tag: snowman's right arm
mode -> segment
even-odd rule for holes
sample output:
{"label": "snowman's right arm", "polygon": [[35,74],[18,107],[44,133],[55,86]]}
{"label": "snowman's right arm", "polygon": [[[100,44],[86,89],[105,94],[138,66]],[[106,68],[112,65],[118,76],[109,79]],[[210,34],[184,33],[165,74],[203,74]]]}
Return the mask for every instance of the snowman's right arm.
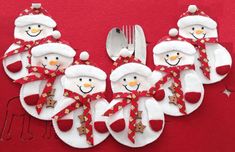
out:
{"label": "snowman's right arm", "polygon": [[[15,54],[4,59],[6,64],[7,65],[13,63],[13,62],[21,60],[21,56],[20,53],[16,53],[18,54]],[[8,49],[5,53],[5,54],[15,49],[19,48],[19,45],[17,45],[13,43]]]}
{"label": "snowman's right arm", "polygon": [[14,43],[6,50],[5,54],[6,53],[7,53],[11,51],[20,47],[20,46]]}
{"label": "snowman's right arm", "polygon": [[40,87],[42,82],[40,81],[42,80],[36,80],[38,81],[29,82],[22,85],[20,94],[21,94],[22,97],[26,97],[31,95],[38,94],[39,96],[40,92]]}

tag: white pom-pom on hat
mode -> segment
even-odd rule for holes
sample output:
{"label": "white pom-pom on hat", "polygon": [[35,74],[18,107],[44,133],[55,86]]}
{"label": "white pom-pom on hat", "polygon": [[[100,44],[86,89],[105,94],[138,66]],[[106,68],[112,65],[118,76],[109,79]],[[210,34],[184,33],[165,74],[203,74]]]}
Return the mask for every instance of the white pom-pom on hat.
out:
{"label": "white pom-pom on hat", "polygon": [[198,9],[196,5],[189,5],[188,7],[188,11],[191,13],[195,13],[197,10]]}
{"label": "white pom-pom on hat", "polygon": [[170,29],[168,34],[170,35],[168,36],[175,37],[178,35],[178,30],[176,28],[172,28]]}
{"label": "white pom-pom on hat", "polygon": [[131,54],[127,48],[123,48],[120,52],[120,56],[125,57],[130,57],[131,55]]}
{"label": "white pom-pom on hat", "polygon": [[41,3],[32,3],[32,8],[38,9],[41,8]]}
{"label": "white pom-pom on hat", "polygon": [[61,33],[57,30],[55,30],[55,32],[54,30],[52,34],[53,38],[58,39],[61,37]]}
{"label": "white pom-pom on hat", "polygon": [[82,51],[84,52],[81,52],[79,58],[81,59],[79,60],[85,61],[89,59],[89,53],[86,51]]}

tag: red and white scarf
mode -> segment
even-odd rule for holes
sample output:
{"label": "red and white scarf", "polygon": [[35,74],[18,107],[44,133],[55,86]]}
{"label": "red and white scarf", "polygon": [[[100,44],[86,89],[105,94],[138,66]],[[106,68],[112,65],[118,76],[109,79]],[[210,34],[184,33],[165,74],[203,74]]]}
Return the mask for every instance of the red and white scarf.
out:
{"label": "red and white scarf", "polygon": [[203,38],[201,39],[196,39],[198,40],[192,39],[187,39],[187,41],[191,43],[191,44],[195,46],[198,51],[199,55],[199,58],[198,59],[201,64],[201,67],[200,67],[202,71],[204,76],[210,80],[210,71],[209,60],[207,56],[206,47],[206,43],[218,43],[218,39],[216,38]]}
{"label": "red and white scarf", "polygon": [[165,72],[167,74],[155,84],[155,89],[158,90],[160,88],[167,82],[171,79],[173,80],[174,90],[175,91],[174,93],[177,99],[177,106],[179,107],[179,111],[184,114],[186,114],[186,110],[185,103],[183,100],[184,96],[182,89],[182,87],[180,77],[180,72],[184,70],[195,69],[194,65],[187,65],[179,66],[169,67],[161,65],[157,66],[156,65],[155,70],[158,71]]}
{"label": "red and white scarf", "polygon": [[42,67],[32,66],[30,67],[29,68],[29,73],[31,73],[31,74],[25,77],[15,80],[15,82],[22,84],[39,80],[45,80],[47,81],[44,89],[37,103],[36,108],[38,114],[40,114],[41,111],[43,106],[47,101],[47,98],[50,93],[53,89],[53,85],[55,80],[56,80],[56,77],[64,74],[64,69],[57,70],[55,71],[44,68]]}
{"label": "red and white scarf", "polygon": [[137,117],[138,111],[138,101],[140,97],[147,97],[152,96],[153,92],[155,91],[154,88],[151,88],[152,91],[133,91],[130,93],[121,93],[123,92],[118,93],[114,93],[113,98],[115,99],[122,98],[122,100],[114,105],[114,106],[107,110],[104,114],[104,116],[111,116],[117,112],[121,109],[125,108],[126,106],[130,104],[131,108],[130,109],[129,126],[128,136],[129,140],[133,143],[135,142],[135,129]]}
{"label": "red and white scarf", "polygon": [[86,132],[86,139],[88,144],[92,145],[94,144],[94,140],[92,126],[92,120],[91,107],[90,103],[95,100],[97,100],[105,97],[104,93],[102,92],[95,93],[93,94],[87,94],[85,97],[78,94],[69,90],[65,89],[64,92],[64,96],[67,97],[74,99],[75,101],[71,104],[64,108],[59,112],[52,117],[57,120],[60,119],[68,114],[73,111],[79,108],[83,108],[83,114],[85,122]]}
{"label": "red and white scarf", "polygon": [[36,46],[44,43],[48,43],[56,41],[55,37],[54,39],[53,36],[48,36],[48,37],[41,39],[33,41],[25,41],[21,39],[15,39],[14,42],[15,44],[20,45],[20,47],[16,49],[10,51],[6,53],[5,53],[3,57],[1,57],[1,59],[5,59],[6,58],[14,55],[20,53],[26,52],[30,52],[31,49]]}

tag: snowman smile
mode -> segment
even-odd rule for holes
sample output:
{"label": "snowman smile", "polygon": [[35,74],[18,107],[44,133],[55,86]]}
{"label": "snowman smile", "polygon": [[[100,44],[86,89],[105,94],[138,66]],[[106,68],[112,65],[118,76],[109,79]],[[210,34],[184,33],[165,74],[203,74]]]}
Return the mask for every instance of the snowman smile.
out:
{"label": "snowman smile", "polygon": [[39,30],[39,32],[38,32],[34,35],[35,34],[30,34],[30,32],[29,31],[25,31],[27,34],[28,35],[31,37],[37,37],[42,31],[43,30]]}
{"label": "snowman smile", "polygon": [[137,91],[139,89],[140,83],[134,86],[135,87],[130,87],[127,85],[123,85],[127,91],[131,92],[132,91]]}
{"label": "snowman smile", "polygon": [[[58,70],[60,66],[61,65],[54,65],[56,66],[56,70]],[[42,63],[42,66],[45,68],[48,66]]]}
{"label": "snowman smile", "polygon": [[175,66],[179,64],[182,58],[183,57],[179,57],[177,62],[174,64],[175,63],[171,63],[167,60],[169,59],[164,58],[165,62],[169,65],[171,66]]}
{"label": "snowman smile", "polygon": [[201,39],[205,38],[206,34],[207,33],[201,33],[204,35],[202,36],[204,37],[200,38],[194,35],[194,33],[189,33],[196,39]]}
{"label": "snowman smile", "polygon": [[80,91],[85,94],[90,93],[94,88],[95,87],[90,87],[89,91],[88,89],[86,90],[82,89],[82,86],[77,85]]}

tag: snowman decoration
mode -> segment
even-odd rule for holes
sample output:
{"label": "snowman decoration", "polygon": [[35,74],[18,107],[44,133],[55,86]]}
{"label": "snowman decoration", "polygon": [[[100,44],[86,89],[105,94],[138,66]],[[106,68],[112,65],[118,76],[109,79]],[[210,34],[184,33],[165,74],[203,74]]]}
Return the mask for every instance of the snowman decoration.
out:
{"label": "snowman decoration", "polygon": [[80,54],[80,61],[77,61],[76,64],[66,69],[65,74],[61,80],[64,90],[64,97],[59,104],[55,109],[56,113],[52,120],[54,129],[55,129],[56,133],[62,141],[71,146],[77,148],[88,148],[96,145],[102,142],[108,137],[109,133],[106,126],[105,122],[107,118],[102,115],[105,109],[108,105],[108,103],[105,99],[104,94],[106,87],[106,73],[102,70],[91,64],[89,60],[89,54],[85,51]]}
{"label": "snowman decoration", "polygon": [[[74,49],[68,45],[62,42],[58,39],[57,42],[49,43],[45,43],[37,46],[32,49],[31,64],[29,68],[29,75],[19,79],[15,82],[22,84],[20,92],[20,101],[24,109],[31,115],[39,119],[46,120],[50,120],[54,113],[54,109],[57,105],[59,100],[63,95],[63,89],[60,81],[61,77],[64,73],[64,70],[72,64],[76,53]],[[57,39],[59,37],[59,33],[57,33]]]}
{"label": "snowman decoration", "polygon": [[182,14],[181,18],[178,21],[179,35],[190,40],[192,44],[196,47],[197,51],[197,55],[198,60],[196,62],[196,72],[199,74],[200,78],[204,84],[208,84],[217,82],[221,80],[226,77],[229,72],[231,67],[232,61],[231,57],[228,51],[222,46],[218,42],[217,23],[202,11],[198,9],[196,5],[190,5],[187,12]]}
{"label": "snowman decoration", "polygon": [[114,99],[111,102],[106,111],[104,115],[108,117],[107,126],[111,135],[120,143],[127,146],[132,147],[141,147],[153,142],[158,139],[163,130],[164,124],[164,115],[158,102],[151,96],[154,92],[152,88],[150,83],[149,78],[152,72],[148,67],[143,64],[137,59],[132,56],[127,49],[122,49],[120,53],[120,57],[114,62],[114,69],[110,76],[112,90]]}
{"label": "snowman decoration", "polygon": [[178,33],[177,29],[174,28],[169,31],[169,35],[160,40],[160,42],[153,48],[155,69],[151,79],[157,90],[156,97],[165,114],[173,116],[180,116],[184,115],[189,114],[195,110],[201,105],[203,98],[204,94],[204,90],[202,82],[197,74],[194,70],[195,55],[196,51],[193,45],[192,45],[177,35]]}
{"label": "snowman decoration", "polygon": [[56,27],[56,23],[49,15],[47,11],[43,8],[42,8],[40,3],[32,3],[32,6],[29,8],[24,10],[15,21],[15,27],[14,34],[15,40],[14,42],[5,53],[3,59],[3,66],[6,73],[11,79],[15,80],[23,77],[27,75],[28,71],[26,67],[29,65],[29,60],[30,52],[31,48],[35,46],[41,44],[44,38],[50,39],[50,37],[49,37],[53,32],[54,28]]}

